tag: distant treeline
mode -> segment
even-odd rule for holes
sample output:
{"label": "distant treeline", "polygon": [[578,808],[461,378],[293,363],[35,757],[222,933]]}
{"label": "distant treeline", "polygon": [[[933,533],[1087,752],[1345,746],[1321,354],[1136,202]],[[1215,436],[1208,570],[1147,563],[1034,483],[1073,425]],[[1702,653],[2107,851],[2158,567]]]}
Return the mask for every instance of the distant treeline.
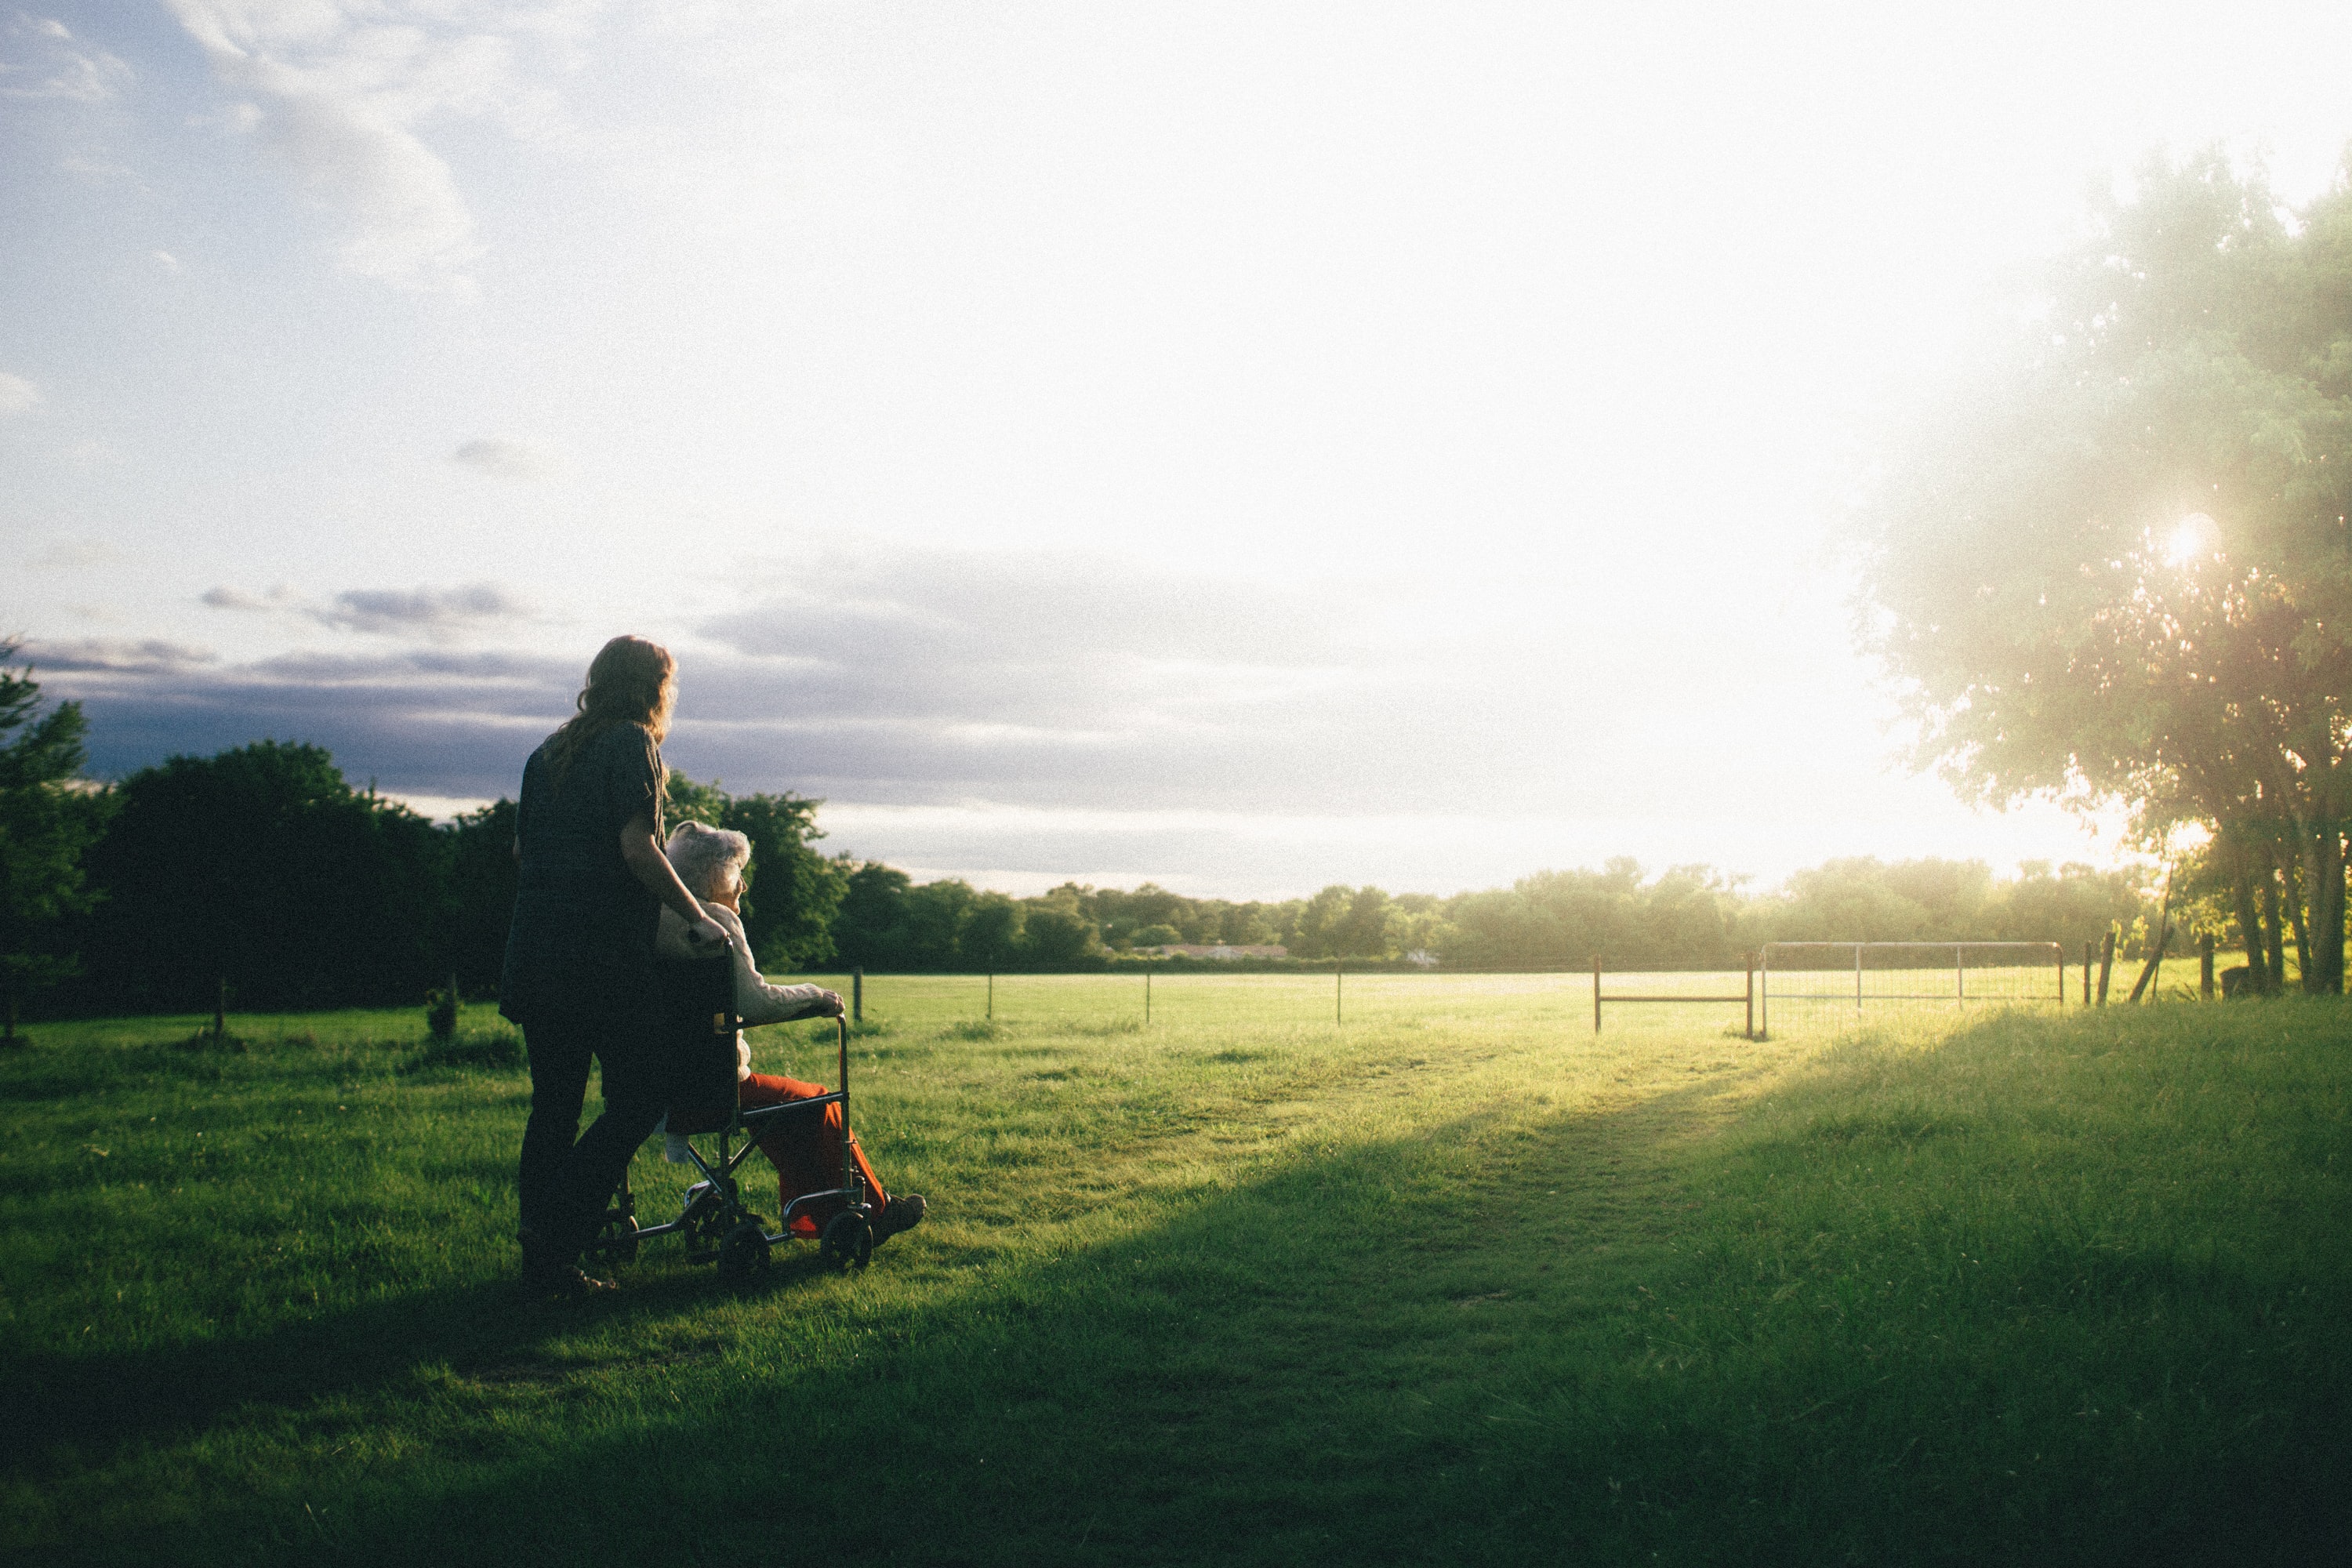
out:
{"label": "distant treeline", "polygon": [[[889,866],[818,853],[814,801],[789,794],[738,795],[674,774],[666,814],[742,830],[755,844],[744,916],[760,963],[775,973],[856,965],[872,971],[1087,970],[1135,961],[1135,951],[1166,943],[1283,945],[1293,962],[1434,960],[1446,969],[1564,969],[1601,957],[1612,969],[1723,967],[1770,940],[2059,940],[2073,947],[2115,929],[2130,954],[2154,922],[2150,893],[2139,873],[2039,865],[2004,880],[1976,861],[1832,860],[1760,895],[1703,866],[1650,875],[1628,858],[1591,870],[1545,871],[1502,889],[1442,898],[1336,885],[1307,898],[1267,902],[1188,898],[1149,884],[1128,891],[1070,884],[1021,900],[949,879],[919,884]],[[270,1010],[414,1003],[452,973],[470,997],[494,993],[515,886],[513,804],[504,800],[441,826],[348,783],[322,748],[266,741],[205,758],[179,756],[106,787],[102,826],[81,857],[87,896],[43,940],[59,959],[37,1010],[87,1014],[209,1009],[225,979],[232,1008]]]}

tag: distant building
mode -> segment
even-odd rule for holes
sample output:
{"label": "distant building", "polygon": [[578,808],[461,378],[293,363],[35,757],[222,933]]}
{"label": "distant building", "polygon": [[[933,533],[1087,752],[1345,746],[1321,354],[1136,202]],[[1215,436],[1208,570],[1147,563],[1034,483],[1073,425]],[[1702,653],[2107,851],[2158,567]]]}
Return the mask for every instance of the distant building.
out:
{"label": "distant building", "polygon": [[1214,960],[1234,960],[1248,958],[1267,958],[1277,959],[1286,957],[1286,949],[1281,945],[1244,945],[1161,944],[1134,950],[1137,953],[1164,957],[1181,957]]}
{"label": "distant building", "polygon": [[1440,962],[1437,956],[1423,949],[1414,949],[1403,954],[1404,961],[1419,968],[1429,969],[1436,967]]}

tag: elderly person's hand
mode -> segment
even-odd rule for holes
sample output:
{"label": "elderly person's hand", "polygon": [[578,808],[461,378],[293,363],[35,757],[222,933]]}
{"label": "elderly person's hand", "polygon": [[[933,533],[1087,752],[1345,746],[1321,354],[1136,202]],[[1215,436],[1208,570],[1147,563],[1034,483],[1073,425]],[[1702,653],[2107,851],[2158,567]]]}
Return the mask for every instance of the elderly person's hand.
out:
{"label": "elderly person's hand", "polygon": [[714,952],[726,947],[730,940],[728,931],[706,912],[698,915],[696,921],[687,925],[686,939],[698,949],[707,949]]}
{"label": "elderly person's hand", "polygon": [[840,1017],[846,1012],[846,1005],[839,994],[827,990],[821,993],[821,1010],[816,1016],[829,1017]]}

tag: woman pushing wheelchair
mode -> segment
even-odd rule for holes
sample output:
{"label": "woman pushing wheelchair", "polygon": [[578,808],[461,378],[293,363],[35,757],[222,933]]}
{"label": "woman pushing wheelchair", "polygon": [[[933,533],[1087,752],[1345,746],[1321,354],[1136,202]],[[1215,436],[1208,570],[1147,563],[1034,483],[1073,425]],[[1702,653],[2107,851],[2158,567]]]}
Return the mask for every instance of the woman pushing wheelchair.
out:
{"label": "woman pushing wheelchair", "polygon": [[[679,879],[664,849],[660,829],[665,771],[659,751],[676,704],[675,662],[665,648],[641,638],[622,636],[606,643],[592,663],[575,713],[530,756],[517,808],[518,892],[500,983],[500,1013],[523,1028],[531,1077],[531,1103],[519,1168],[523,1279],[529,1289],[575,1291],[613,1288],[578,1268],[612,1193],[637,1148],[662,1120],[673,1076],[663,1049],[653,966],[657,925],[669,915],[686,951],[715,953],[741,942],[740,921],[723,921]],[[591,1058],[602,1065],[604,1111],[584,1136],[577,1136]],[[920,1200],[901,1200],[901,1229],[921,1212]],[[810,1011],[838,1011],[838,997]]]}

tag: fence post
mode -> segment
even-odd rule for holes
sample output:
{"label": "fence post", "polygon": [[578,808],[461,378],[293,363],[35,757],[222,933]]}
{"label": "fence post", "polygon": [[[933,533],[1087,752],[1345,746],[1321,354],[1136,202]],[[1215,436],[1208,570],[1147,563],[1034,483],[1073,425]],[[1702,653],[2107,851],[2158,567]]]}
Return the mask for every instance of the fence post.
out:
{"label": "fence post", "polygon": [[2215,939],[2210,931],[2200,933],[2199,942],[2200,963],[2200,994],[2201,1000],[2210,1001],[2213,999],[2215,984]]}
{"label": "fence post", "polygon": [[215,1012],[213,1027],[213,1037],[216,1043],[225,1039],[225,1025],[226,988],[226,977],[217,978]]}
{"label": "fence post", "polygon": [[862,1023],[862,1003],[863,975],[862,965],[854,967],[852,973],[852,1024]]}
{"label": "fence post", "polygon": [[2082,1004],[2087,1007],[2092,1004],[2092,984],[2094,956],[2094,944],[2086,940],[2084,944],[2082,997]]}
{"label": "fence post", "polygon": [[1756,1037],[1755,1002],[1755,988],[1757,954],[1751,951],[1744,955],[1745,967],[1746,1013],[1745,1037],[1752,1042]]}
{"label": "fence post", "polygon": [[1591,959],[1593,1018],[1593,1032],[1597,1035],[1601,1031],[1601,959],[1596,952]]}
{"label": "fence post", "polygon": [[2105,935],[2100,946],[2097,979],[2097,1005],[2106,1005],[2116,943],[2116,934],[2112,928]]}
{"label": "fence post", "polygon": [[988,1019],[992,1020],[993,1013],[992,1004],[993,985],[993,975],[992,971],[987,976],[987,989],[986,1016]]}

